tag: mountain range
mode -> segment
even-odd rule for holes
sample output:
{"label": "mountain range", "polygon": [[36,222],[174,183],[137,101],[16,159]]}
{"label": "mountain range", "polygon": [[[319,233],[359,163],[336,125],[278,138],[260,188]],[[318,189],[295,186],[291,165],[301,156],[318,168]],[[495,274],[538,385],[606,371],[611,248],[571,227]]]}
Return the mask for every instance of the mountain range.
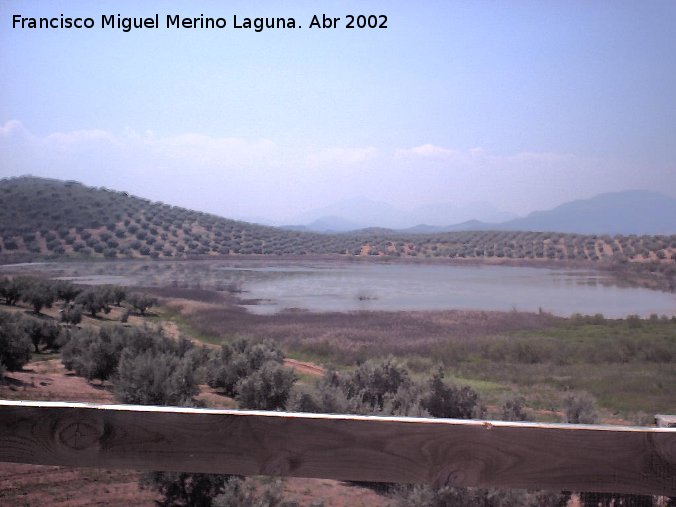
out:
{"label": "mountain range", "polygon": [[409,211],[404,211],[389,204],[361,199],[352,199],[299,215],[297,223],[302,225],[282,226],[290,230],[328,233],[345,232],[377,227],[409,233],[427,233],[480,230],[542,231],[587,234],[662,234],[667,235],[676,233],[676,199],[656,192],[641,190],[630,190],[619,192],[600,194],[590,198],[568,202],[547,210],[535,211],[524,217],[517,217],[485,203],[478,203],[468,206],[455,206],[451,204],[441,204],[421,206]]}

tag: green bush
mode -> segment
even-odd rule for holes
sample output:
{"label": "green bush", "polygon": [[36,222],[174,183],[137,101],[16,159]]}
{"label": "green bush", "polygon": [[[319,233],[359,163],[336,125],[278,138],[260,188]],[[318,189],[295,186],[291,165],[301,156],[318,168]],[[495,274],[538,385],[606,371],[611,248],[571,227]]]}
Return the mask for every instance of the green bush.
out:
{"label": "green bush", "polygon": [[237,392],[236,386],[239,381],[259,369],[267,362],[283,363],[284,356],[279,347],[271,342],[254,343],[246,339],[240,338],[232,342],[222,344],[220,351],[213,355],[207,366],[207,382],[211,387],[223,389],[228,396],[235,396]]}
{"label": "green bush", "polygon": [[395,395],[401,387],[411,386],[411,380],[407,369],[400,365],[394,358],[390,357],[383,361],[366,361],[351,373],[341,375],[335,374],[329,383],[340,387],[348,398],[356,398],[362,403],[376,410],[382,410],[386,399]]}
{"label": "green bush", "polygon": [[457,418],[466,419],[475,417],[479,418],[483,416],[485,411],[480,402],[479,395],[475,390],[468,386],[457,387],[444,382],[444,377],[443,372],[441,369],[427,382],[427,389],[421,400],[421,405],[432,417],[447,418]]}
{"label": "green bush", "polygon": [[56,298],[64,301],[64,303],[68,303],[74,300],[82,290],[82,288],[78,287],[67,281],[56,280],[51,282],[54,290],[56,294]]}
{"label": "green bush", "polygon": [[11,371],[19,371],[31,358],[31,342],[25,329],[24,319],[21,315],[5,312],[0,312],[0,363],[3,364],[5,369]]}
{"label": "green bush", "polygon": [[141,487],[155,489],[163,498],[155,503],[160,507],[175,507],[179,506],[210,507],[215,505],[214,500],[217,496],[225,492],[226,485],[232,480],[238,480],[235,476],[227,475],[178,473],[174,472],[151,472],[143,475],[141,481]]}
{"label": "green bush", "polygon": [[207,383],[212,387],[222,389],[225,394],[236,398],[243,408],[275,410],[285,408],[295,379],[293,371],[282,367],[284,357],[279,347],[271,342],[256,343],[240,338],[231,343],[224,343],[219,351],[212,354],[206,367],[206,375]]}
{"label": "green bush", "polygon": [[127,302],[132,305],[135,310],[142,315],[146,312],[148,308],[157,305],[157,298],[145,294],[131,293],[127,298]]}
{"label": "green bush", "polygon": [[55,300],[56,294],[49,281],[33,279],[23,287],[21,300],[28,303],[33,307],[34,314],[39,314],[42,308],[50,308]]}
{"label": "green bush", "polygon": [[77,325],[81,322],[83,313],[83,309],[81,305],[68,304],[64,304],[61,309],[61,321],[67,324]]}
{"label": "green bush", "polygon": [[500,419],[506,421],[529,421],[533,420],[531,414],[526,409],[526,401],[524,396],[516,394],[503,398],[501,405],[501,415]]}
{"label": "green bush", "polygon": [[58,345],[61,332],[59,325],[53,322],[47,322],[33,318],[28,317],[23,319],[24,329],[33,344],[35,353],[39,353],[39,346],[43,343],[47,349],[56,350],[60,347]]}
{"label": "green bush", "polygon": [[238,382],[236,388],[236,398],[241,408],[267,410],[281,410],[285,409],[290,392],[296,379],[293,371],[274,362],[269,361],[265,363],[258,369]]}
{"label": "green bush", "polygon": [[94,288],[88,288],[82,291],[75,299],[75,303],[80,306],[93,317],[102,311],[106,314],[110,312],[110,304],[112,301],[111,291],[105,287],[96,287]]}
{"label": "green bush", "polygon": [[17,277],[15,278],[4,278],[0,279],[0,294],[5,300],[6,305],[13,306],[20,300],[25,289],[30,282],[27,277]]}
{"label": "green bush", "polygon": [[[264,487],[257,487],[253,482],[244,480],[237,477],[231,477],[224,485],[222,492],[214,498],[212,505],[215,507],[238,507],[242,506],[257,507],[299,507],[298,503],[291,501],[284,501],[282,494],[282,483],[279,478]],[[320,507],[324,503],[314,503],[309,507]]]}
{"label": "green bush", "polygon": [[591,395],[585,392],[571,393],[564,398],[564,409],[567,423],[576,424],[595,424],[598,420],[598,412],[595,398]]}
{"label": "green bush", "polygon": [[190,406],[194,404],[193,398],[198,391],[192,368],[188,362],[170,353],[159,353],[149,350],[139,355],[128,348],[122,352],[113,381],[116,397],[121,403],[148,405]]}
{"label": "green bush", "polygon": [[292,393],[289,404],[291,410],[302,412],[347,413],[429,417],[444,417],[461,418],[482,417],[485,412],[477,392],[468,386],[458,387],[447,384],[443,381],[443,374],[441,370],[426,382],[418,383],[412,381],[407,369],[388,358],[383,361],[367,361],[351,372],[340,373],[329,370],[311,391],[298,389]]}
{"label": "green bush", "polygon": [[74,371],[77,375],[82,376],[89,380],[97,379],[106,380],[115,372],[121,351],[119,342],[109,330],[103,329],[96,331],[89,329],[83,329],[73,334],[62,350],[62,362],[67,369]]}

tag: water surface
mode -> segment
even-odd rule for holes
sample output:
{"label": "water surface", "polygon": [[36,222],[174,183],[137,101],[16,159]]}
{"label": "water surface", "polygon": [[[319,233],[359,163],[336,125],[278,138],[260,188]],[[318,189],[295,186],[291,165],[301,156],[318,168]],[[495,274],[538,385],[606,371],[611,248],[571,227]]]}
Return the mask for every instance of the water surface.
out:
{"label": "water surface", "polygon": [[676,295],[642,288],[621,286],[607,273],[594,271],[500,266],[420,264],[357,262],[303,262],[268,260],[230,261],[132,261],[41,263],[9,266],[0,266],[0,276],[3,271],[37,272],[85,284],[114,284],[151,287],[197,287],[235,292],[244,299],[255,300],[256,304],[246,305],[247,310],[258,313],[273,313],[289,308],[296,308],[319,311],[383,310],[388,311],[462,309],[547,311],[563,316],[579,313],[587,314],[602,313],[607,317],[618,318],[633,314],[648,316],[652,314],[676,316]]}
{"label": "water surface", "polygon": [[462,309],[547,311],[563,316],[579,313],[587,314],[602,313],[607,317],[618,318],[633,314],[644,316],[652,314],[676,316],[676,295],[642,288],[616,286],[606,274],[590,271],[494,266],[402,265],[326,265],[317,264],[275,268],[247,269],[248,275],[243,285],[248,297],[263,301],[249,309],[257,313],[272,313],[287,308],[299,308],[318,311],[383,310],[427,310]]}

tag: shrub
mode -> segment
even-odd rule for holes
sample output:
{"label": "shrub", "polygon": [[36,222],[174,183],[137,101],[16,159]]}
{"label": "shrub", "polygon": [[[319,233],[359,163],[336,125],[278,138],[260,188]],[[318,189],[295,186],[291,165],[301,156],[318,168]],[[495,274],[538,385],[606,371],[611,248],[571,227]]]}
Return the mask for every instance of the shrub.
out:
{"label": "shrub", "polygon": [[641,327],[642,327],[642,321],[639,315],[629,315],[626,320],[627,324],[630,329],[637,329]]}
{"label": "shrub", "polygon": [[[256,343],[240,338],[231,343],[224,343],[218,353],[212,354],[206,368],[207,383],[212,387],[223,389],[227,395],[235,397],[247,408],[256,408],[271,407],[271,409],[282,408],[286,405],[291,386],[295,380],[292,372],[281,367],[284,357],[279,348],[271,342]],[[279,382],[278,386],[273,384]]]}
{"label": "shrub", "polygon": [[5,238],[4,241],[4,248],[7,250],[17,250],[18,248],[18,244],[14,238]]}
{"label": "shrub", "polygon": [[13,314],[5,312],[0,312],[0,362],[6,370],[13,371],[20,370],[31,358],[31,342],[25,330],[24,318],[17,314]]}
{"label": "shrub", "polygon": [[567,395],[564,400],[564,407],[567,423],[576,424],[595,424],[598,419],[598,412],[596,406],[596,401],[593,396],[585,392]]}
{"label": "shrub", "polygon": [[111,301],[110,291],[106,288],[102,287],[98,287],[94,288],[88,288],[81,292],[75,299],[75,303],[79,305],[93,317],[96,317],[96,314],[102,311],[106,313],[110,313],[110,308],[109,304]]}
{"label": "shrub", "polygon": [[121,313],[120,322],[123,323],[127,323],[131,312],[130,311],[128,308],[125,308],[122,314]]}
{"label": "shrub", "polygon": [[134,309],[142,315],[147,311],[147,309],[157,304],[157,299],[151,296],[144,294],[132,293],[127,297],[127,301],[131,304]]}
{"label": "shrub", "polygon": [[487,507],[565,507],[571,495],[564,493],[532,492],[521,490],[514,490],[478,488],[467,488],[448,486],[437,488],[429,486],[397,486],[391,496],[393,500],[393,507],[472,507],[476,506]]}
{"label": "shrub", "polygon": [[24,329],[33,344],[35,353],[39,353],[39,345],[43,344],[48,348],[53,350],[58,348],[57,343],[60,333],[60,327],[54,323],[44,322],[40,320],[32,318],[23,318]]}
{"label": "shrub", "polygon": [[508,421],[531,421],[532,418],[525,408],[525,398],[520,395],[513,395],[503,399],[501,406],[501,420]]}
{"label": "shrub", "polygon": [[[116,372],[123,352],[128,350],[132,355],[142,355],[150,350],[154,355],[167,354],[182,358],[195,346],[188,340],[182,339],[177,341],[167,338],[160,330],[147,327],[135,327],[129,328],[119,325],[104,327],[97,330],[88,329],[76,330],[63,348],[62,355],[62,362],[67,368],[88,379],[107,380]],[[195,368],[200,365],[193,360],[190,364]]]}
{"label": "shrub", "polygon": [[236,389],[237,393],[236,398],[242,408],[268,410],[279,410],[285,408],[292,387],[296,379],[293,371],[276,363],[270,361],[263,364],[260,368],[238,382]]}
{"label": "shrub", "polygon": [[29,303],[33,308],[34,313],[39,314],[42,307],[51,308],[56,296],[55,292],[49,282],[41,280],[33,280],[23,287],[21,299],[25,302]]}
{"label": "shrub", "polygon": [[469,386],[458,387],[447,384],[443,381],[444,376],[443,371],[441,369],[427,382],[427,390],[421,400],[421,405],[429,412],[432,417],[449,418],[460,418],[465,419],[474,417],[478,418],[482,416],[485,411],[484,407],[480,404],[479,394]]}
{"label": "shrub", "polygon": [[[282,494],[282,484],[280,478],[262,488],[257,486],[251,482],[247,482],[240,478],[232,476],[224,485],[222,492],[214,498],[212,506],[217,507],[237,507],[241,506],[262,507],[299,507],[299,504],[293,501],[284,501]],[[312,503],[310,507],[321,507],[323,504]]]}
{"label": "shrub", "polygon": [[55,291],[57,299],[60,299],[67,303],[74,300],[82,290],[81,288],[77,287],[70,282],[61,280],[51,282],[52,286]]}
{"label": "shrub", "polygon": [[78,375],[90,380],[96,379],[106,380],[114,373],[118,363],[121,345],[116,336],[106,329],[96,331],[89,329],[83,329],[73,334],[62,350],[62,362],[67,369],[72,370]]}
{"label": "shrub", "polygon": [[335,385],[340,386],[348,398],[357,398],[363,403],[375,409],[382,410],[386,396],[394,396],[401,387],[409,386],[411,382],[408,371],[391,357],[383,361],[366,361],[350,374],[344,375],[336,375],[331,382]]}
{"label": "shrub", "polygon": [[116,306],[120,306],[125,299],[127,295],[127,290],[123,287],[118,286],[114,286],[110,288],[111,300]]}
{"label": "shrub", "polygon": [[15,278],[6,278],[0,279],[0,295],[4,298],[7,305],[14,306],[21,298],[22,294],[29,282],[27,278],[23,277],[19,277]]}
{"label": "shrub", "polygon": [[149,350],[139,355],[128,348],[122,352],[114,379],[114,388],[117,399],[123,403],[146,405],[157,405],[190,406],[194,404],[193,397],[197,394],[198,390],[191,367],[188,362],[170,353],[159,353]]}
{"label": "shrub", "polygon": [[229,481],[236,477],[228,475],[178,473],[174,472],[152,472],[142,475],[141,486],[145,488],[152,488],[160,493],[163,499],[156,502],[159,507],[189,506],[208,507],[214,505],[214,499],[219,495],[225,492],[225,487]]}
{"label": "shrub", "polygon": [[80,323],[82,319],[83,309],[81,305],[68,304],[64,304],[61,310],[61,321],[68,324],[76,325]]}

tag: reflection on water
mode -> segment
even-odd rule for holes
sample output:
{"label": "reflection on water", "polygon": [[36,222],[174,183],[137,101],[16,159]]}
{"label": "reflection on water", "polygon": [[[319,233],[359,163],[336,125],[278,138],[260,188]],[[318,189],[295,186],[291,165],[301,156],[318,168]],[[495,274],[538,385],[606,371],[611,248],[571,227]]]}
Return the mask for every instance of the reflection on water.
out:
{"label": "reflection on water", "polygon": [[39,272],[81,283],[150,286],[200,287],[241,293],[243,299],[259,301],[258,305],[248,305],[249,310],[258,313],[272,313],[289,308],[300,308],[316,311],[469,309],[549,311],[564,317],[576,312],[588,314],[601,313],[608,317],[623,317],[630,314],[676,316],[676,295],[641,288],[617,286],[607,274],[592,271],[496,266],[469,266],[332,262],[255,261],[192,261],[160,262],[128,261],[84,263],[48,263],[7,266],[0,270]]}

